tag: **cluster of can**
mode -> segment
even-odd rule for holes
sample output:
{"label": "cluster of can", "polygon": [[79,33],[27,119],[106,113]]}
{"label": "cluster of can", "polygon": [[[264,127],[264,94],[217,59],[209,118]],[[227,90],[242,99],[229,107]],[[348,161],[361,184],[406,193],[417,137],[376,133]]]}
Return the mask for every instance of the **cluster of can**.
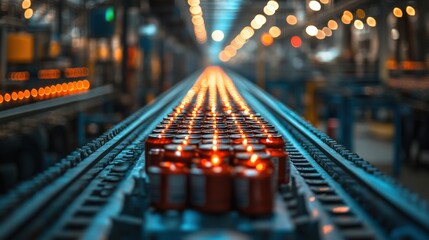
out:
{"label": "cluster of can", "polygon": [[[237,112],[230,116],[220,112],[212,113],[209,108],[192,114],[185,111],[179,114],[174,111],[159,124],[148,137],[146,141],[146,170],[149,175],[151,203],[154,208],[161,211],[168,210],[183,210],[189,206],[202,212],[217,213],[227,212],[234,209],[243,214],[255,216],[266,215],[272,213],[275,191],[279,185],[287,184],[289,180],[288,154],[284,151],[285,142],[281,135],[258,114]],[[193,122],[192,129],[188,127],[191,117]],[[263,129],[255,122],[264,123]],[[164,127],[168,122],[169,128]],[[236,129],[239,123],[240,130]],[[171,121],[174,115],[175,119]]]}

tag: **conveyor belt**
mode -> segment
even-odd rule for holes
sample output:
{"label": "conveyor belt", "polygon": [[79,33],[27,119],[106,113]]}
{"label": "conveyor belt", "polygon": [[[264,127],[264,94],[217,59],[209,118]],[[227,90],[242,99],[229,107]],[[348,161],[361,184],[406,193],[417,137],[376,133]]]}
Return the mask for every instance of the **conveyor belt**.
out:
{"label": "conveyor belt", "polygon": [[[144,163],[144,140],[157,123],[178,103],[200,74],[196,73],[158,98],[155,102],[141,109],[126,120],[95,140],[80,148],[54,166],[30,181],[24,183],[0,199],[0,239],[25,239],[38,237],[50,239],[143,238],[148,236],[144,229],[148,222],[154,222],[156,217],[162,217],[163,221],[177,221],[187,223],[186,218],[196,221],[211,222],[213,228],[224,219],[214,216],[209,216],[186,210],[183,214],[161,215],[152,213],[148,205],[148,197],[144,182],[146,175],[142,170]],[[415,195],[399,185],[362,159],[356,154],[349,151],[303,120],[289,109],[250,82],[231,72],[228,73],[243,97],[250,106],[278,129],[287,141],[287,149],[291,163],[291,183],[279,190],[279,205],[292,225],[288,226],[284,236],[291,239],[429,239],[429,216],[426,204]],[[240,221],[248,221],[248,228],[256,227],[251,223],[265,224],[275,223],[271,220],[246,220],[241,217]],[[189,228],[182,236],[204,230],[199,228]],[[160,229],[166,233],[180,234],[181,228],[177,228],[175,232],[170,229]],[[281,238],[281,236],[270,234],[271,238]],[[229,228],[223,225],[218,230]]]}

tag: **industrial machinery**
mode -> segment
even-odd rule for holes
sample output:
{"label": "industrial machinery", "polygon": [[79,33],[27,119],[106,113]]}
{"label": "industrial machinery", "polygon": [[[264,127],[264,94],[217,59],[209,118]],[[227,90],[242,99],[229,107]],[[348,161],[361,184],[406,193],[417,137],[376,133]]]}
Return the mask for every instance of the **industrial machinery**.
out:
{"label": "industrial machinery", "polygon": [[[309,124],[288,108],[252,83],[233,72],[211,67],[202,72],[195,73],[119,124],[94,140],[76,150],[56,164],[32,179],[21,184],[0,198],[0,239],[27,239],[31,238],[54,239],[102,239],[206,239],[210,238],[241,239],[429,239],[429,215],[426,203],[364,160]],[[272,202],[272,213],[261,216],[249,216],[237,206],[225,212],[212,214],[187,206],[178,211],[167,207],[160,211],[153,207],[153,183],[145,168],[146,160],[145,145],[150,133],[162,122],[175,115],[173,110],[184,108],[189,91],[203,77],[216,84],[229,83],[217,89],[221,98],[222,89],[228,89],[230,98],[234,104],[243,101],[240,106],[248,106],[244,114],[260,116],[259,121],[269,124],[284,138],[290,164],[290,177],[277,187]],[[210,73],[216,75],[230,80],[215,79]],[[238,90],[235,94],[229,90],[234,87]],[[226,112],[230,113],[227,103]],[[211,96],[202,96],[210,100]]]}

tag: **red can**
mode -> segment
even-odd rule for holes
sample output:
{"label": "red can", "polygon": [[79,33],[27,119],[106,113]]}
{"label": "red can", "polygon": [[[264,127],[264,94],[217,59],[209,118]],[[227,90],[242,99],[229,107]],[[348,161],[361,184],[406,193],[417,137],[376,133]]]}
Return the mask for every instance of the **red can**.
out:
{"label": "red can", "polygon": [[[271,158],[270,154],[263,152],[257,152],[253,153],[237,153],[233,161],[233,165],[236,166],[243,166],[253,168],[259,163],[262,162],[269,163],[271,162]],[[272,163],[271,166],[273,167]]]}
{"label": "red can", "polygon": [[198,134],[177,134],[176,136],[175,134],[175,139],[201,139],[202,136]]}
{"label": "red can", "polygon": [[266,148],[264,145],[260,144],[249,144],[245,145],[241,144],[242,145],[236,145],[233,147],[234,153],[234,154],[241,153],[245,153],[262,152],[266,152]]}
{"label": "red can", "polygon": [[233,135],[229,135],[229,137],[233,142],[233,144],[241,144],[245,145],[250,144],[255,144],[259,143],[257,139],[253,138],[253,135],[239,134],[231,134]]}
{"label": "red can", "polygon": [[216,144],[225,145],[230,145],[232,144],[232,140],[228,139],[203,139],[202,142],[202,144],[211,144],[218,145]]}
{"label": "red can", "polygon": [[245,215],[254,216],[264,216],[272,213],[274,202],[274,188],[272,179],[273,171],[267,164],[260,162],[254,168],[236,167],[234,174],[234,192],[235,204],[237,211]]}
{"label": "red can", "polygon": [[190,170],[190,204],[197,210],[209,213],[221,213],[230,211],[232,207],[232,174],[231,167],[226,164],[216,164],[208,160],[201,160],[199,164]]}
{"label": "red can", "polygon": [[154,129],[152,132],[152,134],[176,134],[177,132],[177,130],[169,129]]}
{"label": "red can", "polygon": [[183,163],[166,162],[162,162],[157,166],[150,166],[148,170],[149,182],[150,203],[155,209],[160,211],[171,210],[182,210],[186,208],[187,200],[187,176],[189,172],[188,168]]}
{"label": "red can", "polygon": [[182,130],[178,130],[177,133],[180,134],[194,134],[198,135],[202,133],[201,132],[199,129],[198,131],[196,127],[191,128],[193,129]]}
{"label": "red can", "polygon": [[202,134],[202,139],[228,139],[229,136],[225,134],[204,134],[203,136]]}
{"label": "red can", "polygon": [[190,145],[195,147],[196,148],[197,148],[201,141],[200,139],[175,139],[171,142],[174,144],[185,145]]}
{"label": "red can", "polygon": [[257,135],[258,134],[276,134],[278,133],[277,130],[273,129],[265,129],[263,130],[253,130],[252,132]]}
{"label": "red can", "polygon": [[198,154],[200,158],[207,159],[211,159],[215,156],[216,156],[220,159],[225,162],[229,162],[229,161],[231,157],[231,151],[230,146],[226,145],[207,144],[203,144],[199,146],[198,150]]}
{"label": "red can", "polygon": [[171,144],[173,139],[174,139],[174,135],[168,134],[150,134],[146,140],[145,145],[145,159],[148,159],[148,155],[150,150],[153,149],[163,149],[165,145],[170,144]]}
{"label": "red can", "polygon": [[183,164],[189,165],[192,163],[192,159],[196,156],[195,146],[189,145],[182,145],[170,144],[164,146],[165,151],[164,155],[164,159],[165,161],[174,162],[185,163]]}
{"label": "red can", "polygon": [[288,160],[288,154],[284,150],[286,144],[282,136],[278,134],[271,134],[265,135],[261,134],[256,136],[259,140],[259,142],[267,147],[267,151],[271,154],[272,160],[276,166],[275,168],[277,172],[277,180],[278,180],[277,184],[280,185],[289,183],[290,173],[290,164]]}
{"label": "red can", "polygon": [[148,153],[148,157],[146,158],[145,159],[145,169],[147,173],[149,167],[151,166],[155,166],[159,165],[163,158],[165,150],[163,149],[158,149],[154,148],[156,149],[150,149]]}

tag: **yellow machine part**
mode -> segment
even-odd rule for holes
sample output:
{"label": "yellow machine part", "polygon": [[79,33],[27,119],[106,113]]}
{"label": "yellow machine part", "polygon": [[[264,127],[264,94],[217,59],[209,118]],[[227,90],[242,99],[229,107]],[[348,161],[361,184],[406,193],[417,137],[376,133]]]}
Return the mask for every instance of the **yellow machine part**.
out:
{"label": "yellow machine part", "polygon": [[31,63],[34,58],[34,37],[32,34],[24,33],[8,33],[7,38],[7,61],[10,63]]}

